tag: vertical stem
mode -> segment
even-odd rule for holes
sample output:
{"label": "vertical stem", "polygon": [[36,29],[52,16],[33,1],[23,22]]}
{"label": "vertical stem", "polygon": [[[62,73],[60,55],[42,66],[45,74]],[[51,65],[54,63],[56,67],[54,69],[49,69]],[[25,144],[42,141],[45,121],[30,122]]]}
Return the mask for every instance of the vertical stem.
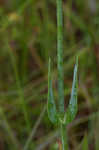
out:
{"label": "vertical stem", "polygon": [[62,150],[69,150],[68,145],[67,132],[67,130],[66,125],[61,124],[60,126],[61,134],[61,138],[62,146]]}
{"label": "vertical stem", "polygon": [[63,116],[64,112],[64,92],[63,77],[63,15],[62,4],[62,0],[57,0],[57,54],[58,60],[57,64],[58,70],[58,85],[59,101],[59,111],[61,116]]}

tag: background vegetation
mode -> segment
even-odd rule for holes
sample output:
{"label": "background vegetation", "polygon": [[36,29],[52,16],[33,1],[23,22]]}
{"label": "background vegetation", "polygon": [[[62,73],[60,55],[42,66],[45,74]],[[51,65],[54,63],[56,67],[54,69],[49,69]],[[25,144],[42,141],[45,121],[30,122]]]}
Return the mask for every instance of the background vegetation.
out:
{"label": "background vegetation", "polygon": [[[61,143],[59,137],[59,130],[52,125],[49,120],[46,112],[47,94],[47,89],[48,59],[50,55],[53,62],[53,85],[55,92],[54,91],[57,100],[57,76],[56,61],[57,57],[56,50],[57,31],[56,26],[56,1],[52,0],[27,0],[29,1],[21,0],[0,0],[0,150],[44,150],[48,149],[51,150],[61,150]],[[76,119],[72,123],[68,125],[69,144],[71,150],[92,150],[99,150],[99,144],[99,106],[99,0],[78,0],[74,1],[70,0],[63,0],[64,22],[64,73],[65,95],[65,107],[67,106],[71,91],[73,72],[75,57],[77,54],[79,57],[79,74],[78,109],[78,113]]]}

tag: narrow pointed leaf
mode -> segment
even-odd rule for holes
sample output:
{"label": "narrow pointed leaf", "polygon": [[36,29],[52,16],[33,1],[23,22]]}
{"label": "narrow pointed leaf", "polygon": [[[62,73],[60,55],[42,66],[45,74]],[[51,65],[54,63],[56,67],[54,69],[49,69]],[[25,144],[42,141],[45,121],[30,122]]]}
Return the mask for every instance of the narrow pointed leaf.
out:
{"label": "narrow pointed leaf", "polygon": [[69,104],[69,106],[66,112],[65,116],[64,120],[65,118],[65,123],[67,124],[71,122],[73,120],[74,120],[75,117],[77,112],[77,106],[78,108],[77,103],[77,77],[78,63],[78,58],[76,58],[76,63],[74,69],[73,82],[72,87],[71,96]]}
{"label": "narrow pointed leaf", "polygon": [[54,99],[52,85],[51,72],[51,62],[49,58],[49,64],[48,77],[48,106],[47,104],[48,110],[48,116],[51,122],[55,124],[58,122],[57,111],[56,112],[56,107]]}

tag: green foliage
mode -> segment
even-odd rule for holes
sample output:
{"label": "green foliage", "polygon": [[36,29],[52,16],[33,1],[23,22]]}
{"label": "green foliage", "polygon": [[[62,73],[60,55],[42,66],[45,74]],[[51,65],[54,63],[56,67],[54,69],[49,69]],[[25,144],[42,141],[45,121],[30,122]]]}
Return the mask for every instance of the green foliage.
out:
{"label": "green foliage", "polygon": [[49,58],[49,64],[48,77],[48,114],[49,118],[51,121],[51,122],[56,124],[58,121],[58,115],[56,109],[56,107],[54,99],[52,85],[51,72],[51,61]]}
{"label": "green foliage", "polygon": [[59,116],[59,112],[57,112],[55,103],[54,98],[52,86],[51,70],[51,62],[49,58],[49,63],[48,78],[48,112],[49,120],[50,118],[51,122],[57,124],[55,123],[60,123],[60,122],[67,125],[69,123],[74,120],[75,117],[77,113],[77,78],[78,62],[78,58],[76,58],[76,62],[74,70],[73,81],[72,89],[71,93],[71,97],[69,103],[69,105],[66,112],[65,111],[64,116],[61,120],[60,114]]}
{"label": "green foliage", "polygon": [[48,113],[49,119],[50,119],[52,123],[56,124],[56,123],[60,125],[61,134],[62,146],[62,150],[67,150],[68,148],[67,139],[67,135],[65,135],[65,126],[72,121],[73,121],[76,115],[77,111],[77,76],[78,62],[78,58],[76,58],[76,64],[74,70],[73,82],[71,96],[68,109],[67,110],[65,114],[64,111],[64,86],[63,81],[64,83],[63,76],[63,25],[62,4],[62,0],[57,0],[57,57],[58,55],[57,59],[58,77],[58,107],[59,109],[57,113],[54,99],[52,85],[51,72],[51,68],[50,59],[49,62],[48,81]]}
{"label": "green foliage", "polygon": [[[61,149],[61,141],[59,144],[56,139],[60,132],[62,136],[60,137],[63,139],[62,143],[68,141],[66,125],[75,118],[71,119],[71,112],[68,105],[67,107],[67,102],[71,93],[72,73],[75,56],[79,56],[80,61],[79,66],[79,113],[78,117],[69,126],[69,141],[72,146],[72,149],[80,149],[82,145],[81,139],[87,131],[89,147],[91,146],[98,150],[99,148],[99,133],[98,135],[99,128],[98,121],[93,119],[94,112],[98,112],[99,104],[99,55],[98,51],[99,47],[99,0],[78,0],[74,1],[70,0],[63,2],[64,30],[62,28],[63,22],[61,18],[61,29],[59,25],[60,33],[61,39],[57,44],[57,50],[61,50],[58,47],[62,42],[61,47],[62,51],[59,52],[63,57],[58,57],[61,61],[63,65],[59,64],[60,68],[56,70],[56,63],[58,66],[58,62],[56,59],[56,36],[58,28],[56,28],[56,13],[55,15],[56,8],[56,0],[46,0],[42,1],[36,0],[27,0],[29,1],[21,0],[1,0],[0,3],[0,109],[1,107],[4,113],[0,112],[0,149],[5,150],[23,149],[26,147],[30,150],[40,149],[42,150],[47,148],[53,150]],[[48,117],[46,113],[43,114],[43,119],[41,119],[42,112],[46,106],[47,90],[47,64],[49,55],[51,56],[54,66],[54,70],[51,66],[51,79],[56,81],[58,70],[64,69],[64,76],[62,72],[58,73],[58,82],[62,75],[63,80],[58,85],[58,92],[53,88],[53,101],[57,103],[57,110],[55,111],[60,119],[53,123],[59,126],[61,130],[53,128],[53,124],[49,123]],[[59,91],[62,90],[61,94],[63,98],[59,99]],[[90,124],[90,119],[92,124],[90,130],[88,128]],[[61,33],[62,31],[64,35],[64,41]],[[64,98],[65,100],[65,104],[66,108],[64,110]],[[62,1],[57,1],[60,5]],[[60,87],[60,84],[63,88],[63,91]],[[58,11],[63,7],[59,7]],[[96,10],[93,12],[93,7]],[[99,118],[99,113],[96,117]],[[63,51],[64,46],[64,53]]]}
{"label": "green foliage", "polygon": [[75,69],[74,67],[73,83],[72,88],[70,102],[69,100],[69,105],[67,111],[65,115],[65,119],[64,117],[66,124],[67,124],[74,120],[75,117],[77,112],[77,77],[78,63],[78,56],[76,59]]}

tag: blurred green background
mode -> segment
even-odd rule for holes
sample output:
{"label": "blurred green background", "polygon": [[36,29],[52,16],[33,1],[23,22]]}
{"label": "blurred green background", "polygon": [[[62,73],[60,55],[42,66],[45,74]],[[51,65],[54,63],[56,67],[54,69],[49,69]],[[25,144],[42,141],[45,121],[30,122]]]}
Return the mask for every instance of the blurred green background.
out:
{"label": "blurred green background", "polygon": [[[48,118],[46,110],[47,96],[47,85],[48,63],[49,55],[53,63],[53,84],[56,100],[58,99],[57,94],[57,52],[56,47],[57,41],[56,1],[54,0],[0,0],[0,150],[61,150],[61,142],[59,138],[59,130],[51,124]],[[99,79],[99,0],[63,0],[64,26],[64,74],[65,102],[67,106],[71,91],[73,73],[73,69],[75,61],[75,56],[79,55],[79,83],[78,100],[79,110],[76,118],[68,127],[68,133],[70,150],[99,150]]]}

